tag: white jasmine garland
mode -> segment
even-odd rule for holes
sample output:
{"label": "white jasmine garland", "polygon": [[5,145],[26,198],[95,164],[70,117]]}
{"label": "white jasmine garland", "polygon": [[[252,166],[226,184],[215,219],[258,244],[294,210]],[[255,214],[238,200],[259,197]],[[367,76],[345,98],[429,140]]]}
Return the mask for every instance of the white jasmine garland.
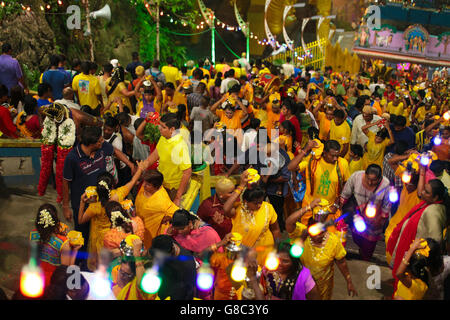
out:
{"label": "white jasmine garland", "polygon": [[46,145],[52,145],[56,142],[57,134],[57,127],[54,121],[53,121],[47,117],[46,117],[43,123],[42,140],[42,142]]}
{"label": "white jasmine garland", "polygon": [[128,223],[132,223],[132,220],[128,218],[124,217],[120,211],[114,211],[110,213],[112,214],[111,215],[112,227],[115,228],[122,228],[116,225],[116,221],[119,217],[120,218],[125,222]]}
{"label": "white jasmine garland", "polygon": [[73,120],[69,118],[59,125],[58,132],[58,145],[63,148],[70,148],[74,145],[76,137],[76,126]]}
{"label": "white jasmine garland", "polygon": [[40,218],[38,224],[40,225],[44,225],[44,228],[46,228],[49,226],[55,226],[55,223],[49,211],[45,209],[41,211],[40,212]]}

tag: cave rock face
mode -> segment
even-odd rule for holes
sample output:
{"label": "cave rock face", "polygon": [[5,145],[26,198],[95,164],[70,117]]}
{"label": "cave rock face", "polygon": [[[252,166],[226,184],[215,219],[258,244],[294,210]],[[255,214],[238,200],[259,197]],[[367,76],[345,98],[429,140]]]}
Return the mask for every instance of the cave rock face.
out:
{"label": "cave rock face", "polygon": [[47,22],[43,14],[32,12],[26,12],[8,17],[1,22],[0,43],[9,42],[13,49],[13,56],[19,60],[22,65],[26,65],[30,69],[37,69],[44,70],[49,65],[49,56],[54,52],[55,48],[54,33]]}

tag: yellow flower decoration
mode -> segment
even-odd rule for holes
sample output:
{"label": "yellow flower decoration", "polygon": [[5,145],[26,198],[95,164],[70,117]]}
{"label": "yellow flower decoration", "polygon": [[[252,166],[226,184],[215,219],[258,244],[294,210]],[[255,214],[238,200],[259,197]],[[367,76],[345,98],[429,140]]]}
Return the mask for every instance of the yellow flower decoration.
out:
{"label": "yellow flower decoration", "polygon": [[246,171],[248,172],[248,176],[250,180],[247,182],[250,184],[258,182],[260,178],[260,175],[259,175],[257,170],[250,168]]}
{"label": "yellow flower decoration", "polygon": [[67,238],[68,238],[71,245],[76,246],[78,245],[83,246],[84,244],[84,239],[81,232],[76,231],[72,230],[67,234]]}
{"label": "yellow flower decoration", "polygon": [[312,155],[317,159],[319,159],[323,153],[324,147],[323,143],[318,139],[314,139],[318,146],[313,148],[312,149]]}
{"label": "yellow flower decoration", "polygon": [[121,204],[123,209],[126,210],[131,210],[133,208],[133,204],[134,205],[132,200],[127,199],[119,203]]}
{"label": "yellow flower decoration", "polygon": [[428,258],[429,257],[430,247],[428,245],[427,241],[423,239],[421,239],[421,246],[425,246],[424,247],[423,249],[419,249],[415,251],[415,254],[418,254],[424,256]]}
{"label": "yellow flower decoration", "polygon": [[131,247],[133,247],[133,240],[137,239],[140,240],[140,237],[136,235],[132,234],[133,235],[128,235],[125,240],[126,244]]}

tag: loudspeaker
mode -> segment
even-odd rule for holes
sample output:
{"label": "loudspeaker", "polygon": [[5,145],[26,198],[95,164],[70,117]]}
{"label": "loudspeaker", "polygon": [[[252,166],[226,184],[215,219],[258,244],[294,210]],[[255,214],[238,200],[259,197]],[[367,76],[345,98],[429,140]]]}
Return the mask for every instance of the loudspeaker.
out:
{"label": "loudspeaker", "polygon": [[110,8],[108,4],[106,4],[102,9],[90,13],[90,17],[94,19],[101,18],[105,19],[109,21],[111,20],[111,12]]}

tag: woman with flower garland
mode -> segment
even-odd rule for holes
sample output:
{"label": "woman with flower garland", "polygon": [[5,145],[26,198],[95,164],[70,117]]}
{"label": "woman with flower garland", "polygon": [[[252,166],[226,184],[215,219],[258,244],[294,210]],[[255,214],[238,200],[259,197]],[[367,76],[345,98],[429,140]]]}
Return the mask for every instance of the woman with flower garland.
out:
{"label": "woman with flower garland", "polygon": [[30,234],[30,240],[41,245],[41,248],[39,256],[40,262],[40,266],[44,273],[46,287],[50,284],[51,277],[55,269],[60,265],[74,265],[78,250],[81,248],[81,245],[72,246],[68,240],[66,226],[59,221],[56,208],[50,204],[44,204],[39,207],[35,223],[36,229],[32,230]]}
{"label": "woman with flower garland", "polygon": [[104,248],[110,250],[113,254],[116,257],[121,255],[120,249],[120,244],[122,240],[126,239],[127,236],[131,234],[137,235],[140,239],[144,239],[144,223],[140,217],[130,217],[119,202],[113,201],[109,201],[105,206],[106,213],[111,223],[111,228],[106,233],[103,239]]}
{"label": "woman with flower garland", "polygon": [[90,203],[87,209],[85,210],[86,205],[90,200],[86,192],[81,196],[80,203],[80,207],[78,215],[78,223],[83,224],[90,221],[90,231],[88,247],[88,251],[89,255],[88,260],[88,268],[93,271],[97,268],[97,256],[103,246],[103,238],[107,231],[110,229],[111,223],[105,212],[105,206],[108,201],[114,201],[121,202],[126,198],[145,170],[145,166],[140,162],[136,173],[133,177],[131,181],[122,187],[116,189],[113,176],[109,173],[106,172],[98,176],[98,182],[96,187],[97,195],[97,199]]}

